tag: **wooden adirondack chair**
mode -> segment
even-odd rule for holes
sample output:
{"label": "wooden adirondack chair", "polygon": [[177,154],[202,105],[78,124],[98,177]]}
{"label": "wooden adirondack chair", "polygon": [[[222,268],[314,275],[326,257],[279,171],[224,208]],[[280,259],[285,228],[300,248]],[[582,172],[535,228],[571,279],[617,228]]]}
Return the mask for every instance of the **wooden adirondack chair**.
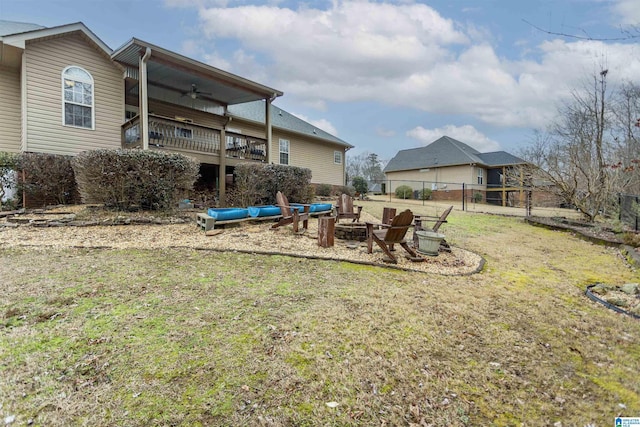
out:
{"label": "wooden adirondack chair", "polygon": [[[426,222],[433,221],[435,222],[430,231],[437,232],[442,224],[447,222],[447,218],[454,206],[450,206],[438,217],[435,216],[417,215],[414,216],[414,222],[413,243],[415,248],[419,247],[418,246],[418,237],[416,233],[418,231],[424,230],[422,222]],[[440,245],[440,249],[451,253],[451,249],[448,243],[443,239]]]}
{"label": "wooden adirondack chair", "polygon": [[356,222],[359,221],[362,209],[362,206],[353,206],[353,198],[347,194],[343,193],[336,204],[336,210],[337,214],[336,219],[336,223],[342,218],[352,218],[352,222]]}
{"label": "wooden adirondack chair", "polygon": [[304,205],[304,212],[299,212],[298,208],[293,208],[290,206],[286,196],[279,191],[276,194],[277,205],[281,211],[281,217],[278,222],[273,225],[272,229],[292,223],[294,232],[299,232],[299,222],[302,221],[304,230],[308,229],[308,224],[310,205]]}
{"label": "wooden adirondack chair", "polygon": [[[424,261],[407,243],[405,236],[413,221],[413,213],[409,210],[405,210],[394,217],[390,224],[382,224],[366,223],[367,231],[368,253],[373,253],[373,241],[382,249],[392,263],[397,263],[397,259],[391,252],[393,244],[399,244],[406,250],[414,261]],[[377,229],[374,227],[380,227]]]}

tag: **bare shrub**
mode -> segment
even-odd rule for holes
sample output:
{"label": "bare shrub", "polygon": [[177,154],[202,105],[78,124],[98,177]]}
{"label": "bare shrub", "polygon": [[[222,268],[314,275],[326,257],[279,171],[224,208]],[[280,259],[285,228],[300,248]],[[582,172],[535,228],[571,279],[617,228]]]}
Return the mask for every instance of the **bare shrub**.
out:
{"label": "bare shrub", "polygon": [[39,202],[43,205],[48,203],[67,204],[77,202],[78,192],[75,179],[74,171],[71,165],[71,157],[67,156],[44,153],[32,153],[28,152],[18,155],[16,167],[22,172],[21,178],[18,183],[18,190],[23,192],[30,200]]}
{"label": "bare shrub", "polygon": [[235,187],[229,191],[227,201],[232,206],[242,206],[275,204],[277,191],[284,193],[288,198],[290,202],[306,203],[312,201],[314,194],[314,190],[310,183],[312,173],[309,169],[291,166],[282,165],[247,163],[242,163],[237,165],[234,172],[235,178]]}
{"label": "bare shrub", "polygon": [[198,176],[199,165],[196,161],[180,154],[135,150],[94,150],[81,153],[73,159],[73,167],[75,171],[82,200],[86,202],[99,203],[120,209],[129,209],[134,206],[155,210],[171,210],[176,206],[177,202],[191,191]]}

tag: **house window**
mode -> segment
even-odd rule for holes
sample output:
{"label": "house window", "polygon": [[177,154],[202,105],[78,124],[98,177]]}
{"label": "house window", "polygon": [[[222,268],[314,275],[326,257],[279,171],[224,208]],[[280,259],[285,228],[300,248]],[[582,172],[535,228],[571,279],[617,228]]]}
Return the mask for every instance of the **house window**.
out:
{"label": "house window", "polygon": [[342,152],[338,151],[334,151],[334,163],[337,164],[342,164]]}
{"label": "house window", "polygon": [[279,142],[279,163],[284,165],[288,165],[289,163],[289,153],[290,145],[289,140],[280,139]]}
{"label": "house window", "polygon": [[94,129],[94,82],[90,73],[79,67],[71,66],[64,69],[62,73],[63,111],[63,125],[89,129]]}
{"label": "house window", "polygon": [[484,169],[481,168],[477,168],[477,184],[479,185],[483,185],[484,179]]}

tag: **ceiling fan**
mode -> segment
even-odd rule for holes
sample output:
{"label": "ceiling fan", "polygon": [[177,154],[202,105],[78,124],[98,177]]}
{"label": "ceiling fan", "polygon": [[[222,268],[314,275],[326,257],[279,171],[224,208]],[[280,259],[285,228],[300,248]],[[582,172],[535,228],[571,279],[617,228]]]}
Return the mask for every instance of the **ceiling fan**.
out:
{"label": "ceiling fan", "polygon": [[181,95],[184,96],[188,96],[193,99],[197,99],[201,97],[203,95],[207,96],[211,96],[213,94],[209,92],[203,92],[199,90],[198,90],[197,86],[194,82],[191,86],[191,87],[190,91],[185,92]]}

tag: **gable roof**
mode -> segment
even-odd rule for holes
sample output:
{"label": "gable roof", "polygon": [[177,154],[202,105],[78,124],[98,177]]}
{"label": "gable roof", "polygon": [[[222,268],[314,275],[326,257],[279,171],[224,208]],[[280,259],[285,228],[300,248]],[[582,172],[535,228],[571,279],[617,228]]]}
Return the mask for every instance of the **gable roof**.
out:
{"label": "gable roof", "polygon": [[389,162],[383,172],[388,172],[419,169],[477,163],[482,163],[478,151],[468,145],[447,136],[443,136],[430,144],[426,146],[414,149],[400,150]]}
{"label": "gable roof", "polygon": [[444,136],[426,146],[413,149],[401,150],[389,162],[384,170],[385,173],[390,172],[423,169],[435,167],[478,164],[479,165],[492,167],[499,166],[525,163],[525,161],[504,151],[500,151],[488,153],[482,153],[462,142],[446,136]]}
{"label": "gable roof", "polygon": [[99,38],[81,22],[52,27],[42,27],[38,25],[25,23],[20,23],[8,21],[1,21],[0,30],[0,40],[5,44],[24,49],[27,41],[31,41],[59,37],[71,33],[78,33],[82,35],[107,55],[111,54],[111,49]]}
{"label": "gable roof", "polygon": [[[354,148],[352,145],[342,140],[287,112],[279,107],[272,105],[271,110],[271,123],[274,128],[290,131],[320,139],[350,148]],[[228,106],[228,114],[231,116],[258,123],[265,125],[265,105],[263,101],[255,101],[246,103],[231,105]]]}

